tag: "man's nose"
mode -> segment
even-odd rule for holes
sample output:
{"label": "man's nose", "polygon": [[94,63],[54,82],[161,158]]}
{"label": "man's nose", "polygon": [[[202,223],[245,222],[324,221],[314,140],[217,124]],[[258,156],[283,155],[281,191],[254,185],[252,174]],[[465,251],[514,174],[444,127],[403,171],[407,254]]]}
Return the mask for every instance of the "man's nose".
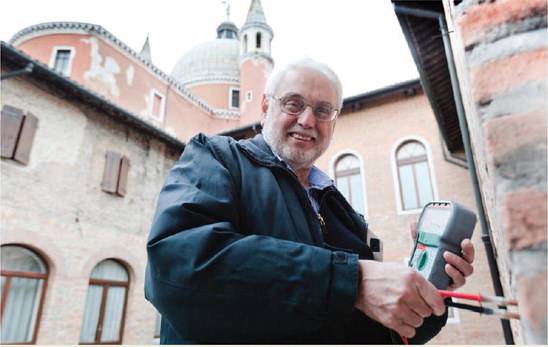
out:
{"label": "man's nose", "polygon": [[298,124],[302,126],[304,128],[313,128],[315,124],[316,119],[315,118],[312,107],[310,105],[306,105],[305,108],[298,118]]}

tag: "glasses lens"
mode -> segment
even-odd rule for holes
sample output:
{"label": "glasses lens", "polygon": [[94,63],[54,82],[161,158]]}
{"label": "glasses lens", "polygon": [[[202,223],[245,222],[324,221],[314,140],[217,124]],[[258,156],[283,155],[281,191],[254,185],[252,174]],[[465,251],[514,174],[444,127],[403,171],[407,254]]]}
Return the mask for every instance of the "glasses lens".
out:
{"label": "glasses lens", "polygon": [[[294,116],[298,116],[304,111],[308,104],[307,104],[302,96],[297,94],[291,94],[283,97],[279,100],[282,111],[286,113]],[[331,104],[326,102],[320,102],[313,106],[310,105],[313,111],[315,118],[322,121],[330,121],[334,119],[337,112]]]}
{"label": "glasses lens", "polygon": [[303,98],[297,95],[289,95],[291,96],[283,97],[280,101],[280,103],[284,112],[294,115],[296,115],[301,114],[305,107],[306,106]]}
{"label": "glasses lens", "polygon": [[325,104],[319,103],[314,109],[314,114],[317,119],[324,121],[331,120],[333,113],[334,109],[333,108],[330,104]]}

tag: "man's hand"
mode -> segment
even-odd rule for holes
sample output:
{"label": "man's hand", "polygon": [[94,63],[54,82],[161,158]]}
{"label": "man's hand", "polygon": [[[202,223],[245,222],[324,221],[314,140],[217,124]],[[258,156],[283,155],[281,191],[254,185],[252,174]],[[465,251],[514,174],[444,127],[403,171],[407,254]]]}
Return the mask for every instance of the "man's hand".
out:
{"label": "man's hand", "polygon": [[[473,272],[473,263],[475,256],[475,249],[470,239],[464,239],[461,243],[461,257],[448,251],[444,252],[443,257],[447,263],[445,266],[445,270],[452,280],[452,284],[448,288],[448,290],[454,290],[464,285],[466,281],[466,277],[470,276]],[[416,240],[417,234],[417,221],[410,224],[411,239]]]}
{"label": "man's hand", "polygon": [[402,336],[410,338],[415,335],[415,329],[423,324],[423,320],[433,313],[439,316],[445,312],[445,303],[434,286],[423,278],[419,273],[408,267],[395,263],[383,263],[366,260],[360,260],[360,285],[355,307],[371,318],[396,331]]}

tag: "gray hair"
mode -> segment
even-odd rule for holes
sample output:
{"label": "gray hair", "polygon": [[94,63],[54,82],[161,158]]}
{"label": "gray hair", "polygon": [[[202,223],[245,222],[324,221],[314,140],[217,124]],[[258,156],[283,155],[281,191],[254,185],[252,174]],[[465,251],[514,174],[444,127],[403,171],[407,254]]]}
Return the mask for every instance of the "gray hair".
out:
{"label": "gray hair", "polygon": [[275,70],[269,77],[265,86],[264,94],[270,95],[274,95],[276,92],[279,84],[287,72],[304,68],[305,69],[310,69],[320,73],[328,79],[332,84],[336,91],[338,104],[335,106],[339,109],[341,109],[343,101],[342,89],[342,85],[336,73],[327,65],[314,60],[310,58],[302,58],[291,62],[280,68]]}

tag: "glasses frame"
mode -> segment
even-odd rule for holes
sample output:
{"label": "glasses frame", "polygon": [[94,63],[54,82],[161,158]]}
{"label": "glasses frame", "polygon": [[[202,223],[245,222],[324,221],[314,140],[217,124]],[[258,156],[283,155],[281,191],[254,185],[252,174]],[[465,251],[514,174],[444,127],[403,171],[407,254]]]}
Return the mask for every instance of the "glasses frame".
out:
{"label": "glasses frame", "polygon": [[[324,122],[331,122],[335,120],[339,114],[341,110],[334,108],[331,112],[331,116],[329,119],[325,119],[319,118],[316,114],[315,108],[318,105],[312,105],[304,101],[304,97],[299,94],[291,94],[285,95],[281,97],[275,97],[277,96],[267,94],[266,96],[273,99],[277,101],[282,111],[287,114],[296,117],[300,116],[306,109],[308,107],[310,107],[314,116],[317,121]],[[302,98],[304,104],[304,108],[298,113],[293,112],[289,112],[285,109],[283,105],[282,100],[290,96],[298,96]]]}

